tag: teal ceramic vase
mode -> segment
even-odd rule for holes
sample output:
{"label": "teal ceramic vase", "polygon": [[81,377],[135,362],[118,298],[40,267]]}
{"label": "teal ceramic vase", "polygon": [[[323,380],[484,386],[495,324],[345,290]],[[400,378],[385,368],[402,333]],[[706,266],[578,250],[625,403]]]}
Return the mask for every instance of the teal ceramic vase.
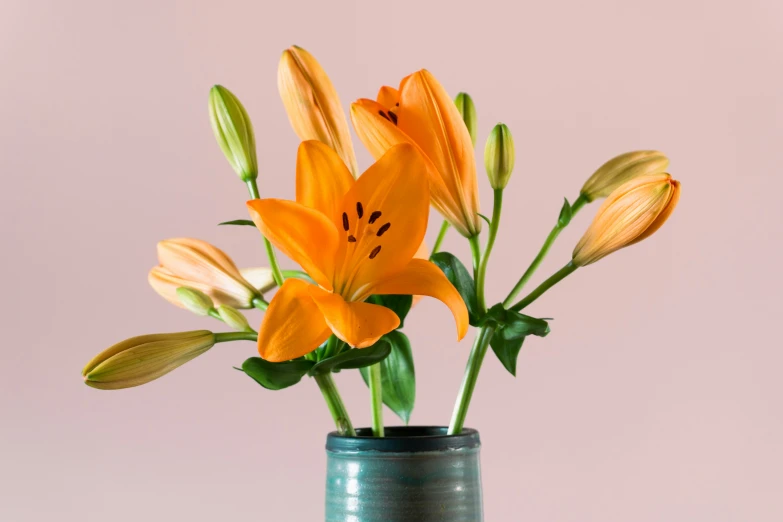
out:
{"label": "teal ceramic vase", "polygon": [[373,438],[369,428],[358,429],[356,437],[343,437],[334,432],[327,436],[326,522],[483,522],[482,493],[479,462],[480,440],[478,431],[465,428],[460,435],[447,435],[447,427],[389,427],[384,438]]}

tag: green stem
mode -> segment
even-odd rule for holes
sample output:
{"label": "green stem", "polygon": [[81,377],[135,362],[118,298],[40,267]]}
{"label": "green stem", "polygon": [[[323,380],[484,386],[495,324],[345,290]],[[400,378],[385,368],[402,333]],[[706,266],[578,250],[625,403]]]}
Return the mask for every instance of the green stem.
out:
{"label": "green stem", "polygon": [[251,304],[256,308],[263,311],[266,311],[269,305],[267,301],[260,297],[257,297],[253,299]]}
{"label": "green stem", "polygon": [[[265,236],[263,238],[266,252],[272,271],[273,277],[278,287],[282,286],[284,279],[284,277],[279,267],[273,247]],[[256,179],[251,179],[246,182],[251,198],[252,199],[258,199],[260,198],[258,189]]]}
{"label": "green stem", "polygon": [[[548,253],[557,238],[567,225],[562,225],[558,222],[549,234],[538,254],[520,279],[503,302],[503,307],[508,308],[524,287],[536,271],[539,266]],[[571,217],[572,219],[583,206],[589,202],[581,193],[571,206]]]}
{"label": "green stem", "polygon": [[430,258],[438,252],[449,228],[451,227],[448,221],[444,219],[440,229],[439,233],[431,251]]}
{"label": "green stem", "polygon": [[372,423],[373,437],[384,437],[383,409],[382,394],[381,367],[380,363],[369,366],[369,387],[371,399]]}
{"label": "green stem", "polygon": [[485,285],[486,272],[489,258],[494,245],[498,230],[500,221],[502,207],[503,189],[494,189],[494,196],[493,215],[484,252],[481,258],[478,273],[476,280],[476,291],[479,310],[482,314],[486,312]]}
{"label": "green stem", "polygon": [[327,344],[323,351],[322,359],[326,359],[336,355],[335,352],[339,339],[334,335],[332,335],[327,339]]}
{"label": "green stem", "polygon": [[475,235],[468,238],[471,250],[473,265],[473,270],[474,282],[477,278],[479,269],[481,261],[481,249],[479,235]]}
{"label": "green stem", "polygon": [[257,341],[257,334],[254,332],[226,332],[222,333],[214,333],[215,343],[227,342],[240,340]]}
{"label": "green stem", "polygon": [[299,270],[288,270],[282,269],[282,274],[285,279],[292,278],[300,279],[311,283],[315,284],[312,278],[308,274],[303,271]]}
{"label": "green stem", "polygon": [[478,377],[480,369],[491,339],[494,334],[495,330],[494,326],[487,325],[479,329],[470,354],[462,383],[455,406],[449,428],[448,434],[453,435],[459,434],[462,430]]}
{"label": "green stem", "polygon": [[566,265],[555,273],[524,298],[508,309],[515,311],[520,311],[533,302],[550,288],[575,271],[578,267],[570,260]]}
{"label": "green stem", "polygon": [[332,377],[331,373],[325,373],[323,374],[317,374],[314,378],[321,391],[336,425],[337,431],[340,435],[349,436],[357,436],[343,402]]}

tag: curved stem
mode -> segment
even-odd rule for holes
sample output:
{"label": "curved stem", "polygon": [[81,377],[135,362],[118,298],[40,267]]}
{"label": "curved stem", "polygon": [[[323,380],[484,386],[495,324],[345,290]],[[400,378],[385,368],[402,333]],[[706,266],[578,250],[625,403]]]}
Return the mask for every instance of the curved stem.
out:
{"label": "curved stem", "polygon": [[528,295],[510,308],[508,309],[515,311],[520,311],[533,302],[550,288],[575,271],[578,267],[570,260],[566,265],[551,276]]}
{"label": "curved stem", "polygon": [[479,268],[476,280],[476,291],[479,309],[482,314],[486,312],[485,285],[486,272],[489,258],[494,245],[500,221],[502,207],[503,189],[494,189],[494,195],[493,216],[489,230],[489,234],[483,255],[481,256]]}
{"label": "curved stem", "polygon": [[449,222],[444,219],[435,243],[433,246],[430,256],[431,257],[438,252],[443,241],[450,226]]}
{"label": "curved stem", "polygon": [[[265,248],[274,280],[278,287],[282,286],[284,279],[283,275],[279,267],[273,247],[266,237],[262,235]],[[251,198],[252,199],[259,199],[259,193],[256,181],[256,179],[251,179],[246,182]]]}
{"label": "curved stem", "polygon": [[325,373],[323,374],[317,374],[314,378],[320,389],[336,425],[337,431],[340,435],[351,436],[357,436],[343,402],[332,377],[331,373]]}
{"label": "curved stem", "polygon": [[[536,271],[539,266],[548,253],[557,238],[567,225],[562,225],[558,222],[549,234],[539,252],[523,275],[503,302],[503,307],[508,308],[524,287]],[[571,206],[571,220],[575,215],[589,201],[581,194]]]}
{"label": "curved stem", "polygon": [[475,235],[468,238],[471,250],[473,265],[473,270],[474,282],[477,277],[480,264],[481,260],[481,249],[479,235]]}
{"label": "curved stem", "polygon": [[305,272],[300,270],[290,270],[282,269],[281,272],[284,278],[294,278],[303,280],[312,283],[310,284],[315,284],[314,280]]}
{"label": "curved stem", "polygon": [[214,333],[215,343],[228,342],[242,340],[257,341],[257,334],[254,332],[225,332],[221,333]]}
{"label": "curved stem", "polygon": [[495,330],[494,326],[487,325],[479,329],[470,354],[463,380],[454,409],[448,432],[451,435],[459,434],[462,430],[478,377],[481,366],[490,342]]}
{"label": "curved stem", "polygon": [[371,400],[372,422],[373,437],[384,437],[383,409],[382,396],[381,365],[377,363],[369,366],[369,387]]}
{"label": "curved stem", "polygon": [[267,310],[269,303],[264,299],[260,297],[257,297],[253,299],[251,304],[256,308],[263,311]]}

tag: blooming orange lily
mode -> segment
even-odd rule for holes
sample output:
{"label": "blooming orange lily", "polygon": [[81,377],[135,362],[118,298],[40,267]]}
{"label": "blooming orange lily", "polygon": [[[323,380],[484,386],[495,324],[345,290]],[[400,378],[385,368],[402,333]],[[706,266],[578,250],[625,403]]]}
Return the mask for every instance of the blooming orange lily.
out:
{"label": "blooming orange lily", "polygon": [[271,301],[259,330],[258,347],[261,357],[272,362],[291,360],[309,353],[334,334],[354,348],[368,347],[399,325],[399,317],[390,309],[363,301],[373,294],[427,295],[439,299],[451,309],[456,321],[459,340],[468,329],[468,313],[462,298],[437,266],[426,260],[414,258],[426,231],[429,203],[425,161],[415,147],[405,144],[393,147],[356,180],[336,152],[323,143],[314,140],[302,142],[298,152],[296,170],[296,202],[276,199],[251,200],[247,203],[252,219],[265,237],[302,267],[317,284],[313,284],[297,279],[287,279]]}
{"label": "blooming orange lily", "polygon": [[434,76],[428,70],[421,70],[402,79],[399,90],[387,86],[381,87],[376,100],[360,99],[351,105],[351,117],[358,135],[371,154],[377,159],[395,145],[401,143],[410,143],[416,146],[426,158],[428,176],[433,206],[465,237],[477,236],[481,229],[474,150],[470,134],[454,102]]}

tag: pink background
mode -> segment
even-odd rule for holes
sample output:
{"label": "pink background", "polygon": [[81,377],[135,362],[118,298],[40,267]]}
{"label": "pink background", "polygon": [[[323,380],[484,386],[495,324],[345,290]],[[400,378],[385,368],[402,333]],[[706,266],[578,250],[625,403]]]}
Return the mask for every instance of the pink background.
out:
{"label": "pink background", "polygon": [[[292,198],[296,140],[276,91],[276,69],[281,50],[295,42],[312,51],[329,72],[345,104],[427,66],[453,94],[468,90],[478,103],[481,148],[492,124],[503,120],[514,131],[518,158],[488,285],[489,302],[500,301],[533,256],[553,224],[564,195],[572,199],[593,169],[619,152],[657,147],[672,157],[671,173],[684,184],[683,198],[671,221],[655,237],[576,273],[529,309],[532,314],[555,317],[551,336],[526,343],[515,380],[489,355],[467,424],[481,429],[487,520],[560,522],[771,521],[783,520],[783,424],[780,333],[781,190],[783,5],[778,1],[710,2],[701,0],[520,2],[322,2],[53,1],[5,0],[0,4],[0,204],[3,342],[0,353],[0,521],[256,520],[315,521],[322,517],[325,433],[331,429],[329,414],[313,382],[273,394],[230,368],[255,353],[251,342],[223,345],[152,385],[119,392],[101,392],[83,386],[78,372],[97,351],[134,334],[221,326],[170,306],[145,284],[159,238],[187,235],[209,240],[230,252],[240,265],[261,264],[264,248],[251,228],[218,229],[219,221],[244,217],[245,192],[214,143],[207,116],[207,89],[218,81],[235,91],[247,106],[256,128],[263,195]],[[407,322],[420,378],[414,424],[447,424],[471,341],[455,344],[452,317],[441,303],[426,299]],[[592,204],[565,231],[534,282],[562,266],[598,206]],[[368,394],[356,371],[336,376],[357,426],[369,423]],[[445,246],[468,261],[466,243],[452,232]],[[481,175],[482,207],[489,214],[492,193]],[[360,164],[368,167],[369,156],[357,141]],[[430,242],[440,222],[433,213]]]}

